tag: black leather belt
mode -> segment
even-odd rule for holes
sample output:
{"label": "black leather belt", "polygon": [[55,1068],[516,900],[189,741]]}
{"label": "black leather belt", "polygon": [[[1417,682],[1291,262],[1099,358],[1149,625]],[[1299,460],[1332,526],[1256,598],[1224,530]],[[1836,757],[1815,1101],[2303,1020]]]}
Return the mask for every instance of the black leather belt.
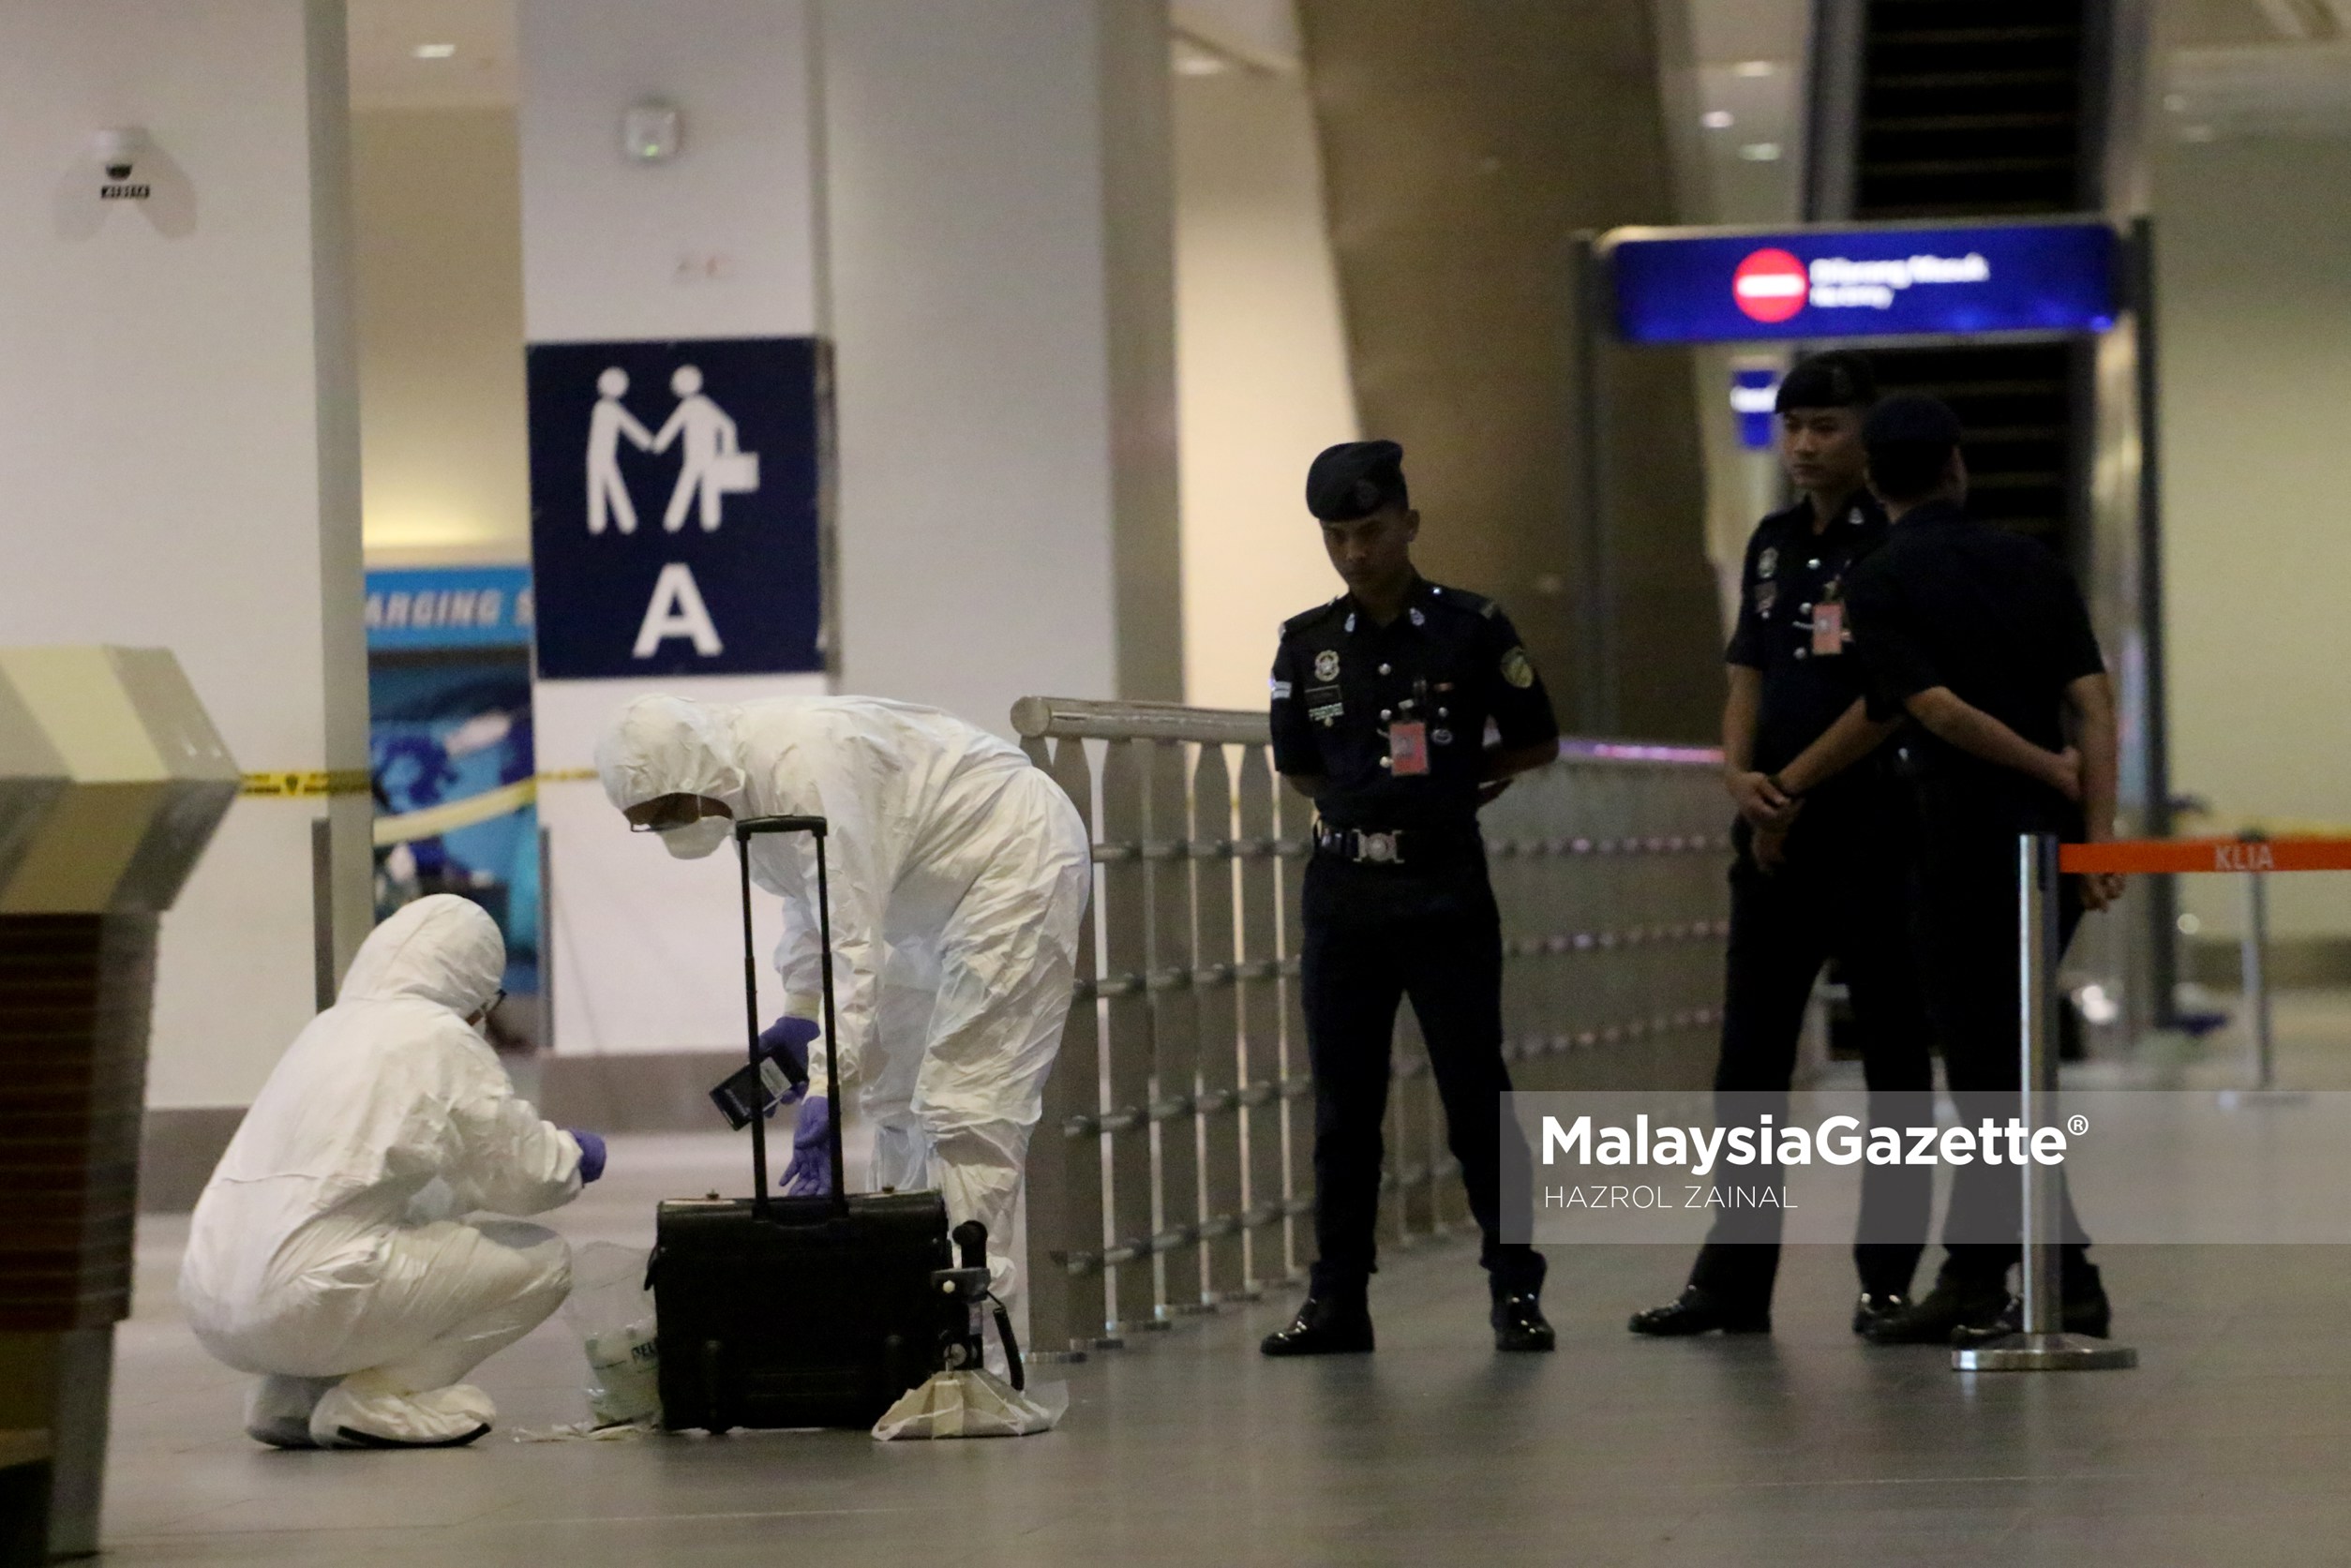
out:
{"label": "black leather belt", "polygon": [[1435,829],[1369,829],[1337,827],[1317,821],[1312,831],[1315,850],[1319,855],[1360,864],[1397,865],[1437,862],[1449,851],[1458,855],[1475,849],[1479,842],[1475,830]]}

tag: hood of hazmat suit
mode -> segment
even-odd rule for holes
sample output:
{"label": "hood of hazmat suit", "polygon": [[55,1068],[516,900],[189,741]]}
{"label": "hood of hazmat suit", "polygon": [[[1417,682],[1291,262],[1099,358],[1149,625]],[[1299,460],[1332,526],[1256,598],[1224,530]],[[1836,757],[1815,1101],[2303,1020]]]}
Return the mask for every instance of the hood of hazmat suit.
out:
{"label": "hood of hazmat suit", "polygon": [[[745,810],[744,772],[739,762],[731,709],[654,694],[626,704],[600,739],[594,758],[609,799],[621,811],[670,794],[695,795],[725,802],[739,817],[756,814]],[[674,858],[697,859],[713,852],[731,837],[731,823],[726,818],[708,817],[658,835]]]}
{"label": "hood of hazmat suit", "polygon": [[[634,699],[612,719],[596,755],[609,800],[621,811],[666,794],[691,793],[724,800],[739,817],[805,814],[825,816],[837,1014],[833,1037],[810,1049],[810,1096],[829,1096],[832,1080],[857,1086],[876,1137],[875,1185],[942,1189],[953,1219],[981,1218],[996,1248],[1009,1242],[1022,1161],[1071,1001],[1074,957],[1092,873],[1086,826],[1061,787],[1005,740],[935,709],[859,696],[785,698],[723,706],[659,696]],[[814,844],[806,835],[773,834],[752,841],[752,878],[783,900],[784,935],[775,956],[786,1015],[820,1020],[821,978]]]}
{"label": "hood of hazmat suit", "polygon": [[382,1325],[383,1290],[412,1288],[395,1240],[474,1210],[523,1216],[565,1203],[580,1191],[578,1143],[515,1096],[504,1068],[469,1017],[493,1000],[504,967],[503,943],[492,918],[475,903],[445,893],[414,901],[377,927],[353,959],[335,1006],[314,1018],[283,1054],[235,1135],[196,1206],[181,1276],[182,1297],[198,1336],[221,1359],[247,1371],[311,1377],[339,1376],[375,1364],[361,1329]]}

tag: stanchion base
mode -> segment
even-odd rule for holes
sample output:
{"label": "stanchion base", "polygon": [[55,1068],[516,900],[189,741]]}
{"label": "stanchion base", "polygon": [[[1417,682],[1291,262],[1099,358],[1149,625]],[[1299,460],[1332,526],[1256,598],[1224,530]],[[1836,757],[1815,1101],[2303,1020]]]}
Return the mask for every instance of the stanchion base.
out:
{"label": "stanchion base", "polygon": [[2099,1370],[2134,1367],[2138,1364],[2135,1349],[2077,1335],[2016,1333],[1979,1345],[1954,1349],[1951,1361],[1954,1371]]}
{"label": "stanchion base", "polygon": [[1191,1316],[1213,1315],[1220,1311],[1220,1305],[1212,1300],[1174,1304],[1169,1309],[1176,1316]]}
{"label": "stanchion base", "polygon": [[1024,1358],[1029,1365],[1071,1365],[1086,1363],[1089,1358],[1089,1350],[1084,1347],[1084,1342],[1076,1342],[1069,1351],[1028,1351]]}

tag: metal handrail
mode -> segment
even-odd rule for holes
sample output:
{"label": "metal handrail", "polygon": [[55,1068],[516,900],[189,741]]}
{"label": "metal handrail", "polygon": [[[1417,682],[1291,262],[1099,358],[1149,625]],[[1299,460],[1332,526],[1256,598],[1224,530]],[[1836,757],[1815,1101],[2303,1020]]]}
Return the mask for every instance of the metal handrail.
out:
{"label": "metal handrail", "polygon": [[[1311,1251],[1310,1092],[1301,997],[1301,899],[1311,806],[1277,776],[1267,713],[1037,695],[1012,709],[1025,751],[1062,786],[1088,827],[1096,885],[1060,1057],[1045,1086],[1042,1124],[1061,1133],[1032,1143],[1027,1182],[1033,1349],[1055,1357],[1121,1344],[1129,1332],[1297,1279]],[[1702,1079],[1718,997],[1728,812],[1714,777],[1720,754],[1704,747],[1570,738],[1554,764],[1531,771],[1485,813],[1486,844],[1505,923],[1505,1056],[1528,1082]],[[1469,1223],[1445,1142],[1435,1080],[1407,1008],[1394,1044],[1382,1234],[1396,1244],[1435,1236]]]}

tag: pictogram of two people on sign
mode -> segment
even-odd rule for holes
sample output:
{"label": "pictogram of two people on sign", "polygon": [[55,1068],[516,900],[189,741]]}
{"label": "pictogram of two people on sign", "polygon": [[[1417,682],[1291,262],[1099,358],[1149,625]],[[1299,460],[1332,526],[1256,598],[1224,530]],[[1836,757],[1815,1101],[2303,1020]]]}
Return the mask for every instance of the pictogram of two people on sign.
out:
{"label": "pictogram of two people on sign", "polygon": [[663,518],[665,531],[681,531],[689,515],[698,512],[701,530],[713,532],[720,528],[725,496],[756,493],[759,487],[759,454],[739,450],[736,422],[704,392],[702,373],[688,364],[674,371],[669,385],[680,401],[657,433],[649,431],[622,402],[631,383],[627,372],[617,366],[605,368],[597,381],[599,396],[591,416],[587,445],[588,530],[591,535],[603,533],[608,525],[629,534],[638,527],[636,506],[620,467],[620,442],[625,439],[640,452],[664,455],[674,445],[681,448],[681,469]]}

